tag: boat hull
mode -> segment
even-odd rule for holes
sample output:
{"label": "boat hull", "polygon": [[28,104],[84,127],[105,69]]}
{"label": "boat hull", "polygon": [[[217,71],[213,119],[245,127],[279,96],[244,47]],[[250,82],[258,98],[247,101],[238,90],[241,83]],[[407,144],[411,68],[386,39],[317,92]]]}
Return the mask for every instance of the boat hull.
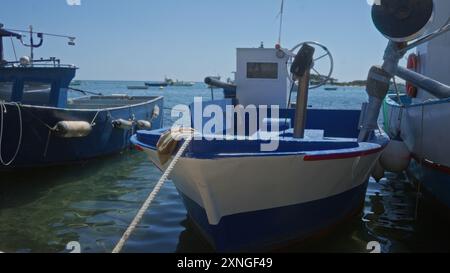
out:
{"label": "boat hull", "polygon": [[159,83],[145,83],[146,86],[151,87],[166,87],[170,84],[163,82]]}
{"label": "boat hull", "polygon": [[450,100],[440,100],[430,101],[425,103],[411,104],[410,99],[405,96],[401,98],[406,106],[402,107],[398,104],[394,97],[387,98],[384,105],[385,109],[385,131],[393,138],[399,135],[408,147],[410,151],[413,155],[413,159],[408,169],[409,173],[413,175],[416,180],[421,182],[428,194],[442,204],[448,209],[450,209],[450,159],[448,156],[450,153],[450,144],[443,140],[447,139],[450,134],[450,127],[447,125],[450,118],[450,112],[449,108]]}
{"label": "boat hull", "polygon": [[[359,212],[363,204],[369,176],[372,169],[381,152],[381,148],[377,147],[369,151],[344,155],[310,158],[304,155],[254,156],[236,157],[196,158],[188,154],[180,159],[171,177],[181,195],[190,216],[210,243],[219,251],[239,251],[268,249],[294,241],[306,239],[333,227],[355,213]],[[158,155],[154,148],[146,146],[134,139],[133,142],[143,149],[159,169],[164,170],[167,166],[159,164]]]}
{"label": "boat hull", "polygon": [[435,201],[438,205],[446,210],[450,210],[450,182],[449,184],[450,176],[450,168],[442,166],[428,162],[420,162],[420,160],[414,159],[409,168],[408,173],[410,175],[417,181],[418,181],[423,185],[425,189],[425,193]]}
{"label": "boat hull", "polygon": [[268,250],[280,247],[324,234],[353,216],[361,212],[367,187],[367,182],[363,185],[338,195],[314,201],[282,207],[242,213],[223,217],[218,225],[211,225],[208,221],[206,210],[180,191],[184,204],[188,211],[189,215],[205,238],[219,251]]}
{"label": "boat hull", "polygon": [[[14,171],[20,169],[72,164],[115,154],[130,147],[130,137],[138,128],[120,129],[112,125],[113,121],[119,119],[129,120],[132,116],[137,120],[151,120],[154,107],[158,105],[162,110],[163,101],[161,97],[144,103],[115,108],[95,110],[81,110],[21,105],[22,129],[22,139],[19,144],[20,129],[19,122],[19,113],[15,104],[5,104],[6,110],[3,122],[4,130],[1,150],[4,161],[10,161],[13,157],[17,147],[20,146],[17,156],[9,166],[0,165],[0,171]],[[86,137],[72,138],[64,138],[56,136],[50,129],[61,121],[84,121],[93,125],[92,130]],[[152,128],[157,129],[162,127],[162,115],[152,122]]]}

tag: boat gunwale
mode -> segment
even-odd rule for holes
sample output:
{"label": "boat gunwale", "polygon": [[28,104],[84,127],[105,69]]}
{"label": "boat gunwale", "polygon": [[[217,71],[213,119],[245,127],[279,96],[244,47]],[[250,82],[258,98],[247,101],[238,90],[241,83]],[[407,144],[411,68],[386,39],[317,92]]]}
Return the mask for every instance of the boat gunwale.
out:
{"label": "boat gunwale", "polygon": [[[392,99],[398,95],[388,95],[385,99],[386,104],[393,107],[398,108],[412,108],[425,106],[443,104],[448,103],[450,102],[450,98],[442,99],[430,100],[419,103],[413,103],[406,105],[407,104],[403,105],[399,104],[396,100]],[[407,97],[407,95],[402,95],[402,97]]]}
{"label": "boat gunwale", "polygon": [[[106,108],[95,108],[91,109],[75,108],[63,108],[47,106],[36,105],[24,104],[19,103],[21,102],[14,103],[16,102],[2,102],[2,104],[7,105],[13,106],[17,104],[18,105],[23,108],[31,108],[47,110],[54,110],[68,112],[95,112],[108,111],[125,109],[135,107],[141,106],[163,100],[165,98],[162,96],[158,96],[153,99],[138,103],[122,106]],[[89,98],[93,96],[89,96],[87,97],[81,97],[84,98]]]}
{"label": "boat gunwale", "polygon": [[[237,152],[229,153],[214,153],[212,152],[200,154],[188,150],[184,156],[185,158],[200,159],[217,159],[232,158],[255,157],[268,157],[291,156],[304,156],[305,161],[314,161],[338,159],[345,159],[366,156],[381,152],[386,147],[387,143],[363,142],[356,142],[359,146],[352,148],[331,149],[325,150],[318,150],[304,151],[306,150],[291,152],[249,152],[235,153]],[[141,149],[148,149],[156,151],[158,147],[151,145],[139,141],[136,134],[131,137],[132,144]]]}

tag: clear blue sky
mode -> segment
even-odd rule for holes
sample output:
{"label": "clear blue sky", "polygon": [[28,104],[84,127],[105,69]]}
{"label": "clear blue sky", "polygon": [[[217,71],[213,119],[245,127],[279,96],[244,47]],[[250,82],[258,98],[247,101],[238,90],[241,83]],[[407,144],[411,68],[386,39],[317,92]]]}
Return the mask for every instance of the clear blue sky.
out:
{"label": "clear blue sky", "polygon": [[[264,40],[266,47],[275,45],[278,34],[278,22],[276,18],[282,0],[81,0],[81,6],[68,6],[65,0],[2,0],[0,11],[0,22],[10,28],[26,28],[31,24],[40,31],[62,34],[69,34],[77,37],[77,47],[68,47],[65,39],[47,38],[44,47],[36,51],[36,56],[41,57],[57,56],[67,63],[72,63],[80,67],[78,79],[121,80],[161,80],[165,75],[184,80],[201,80],[206,76],[218,73],[227,78],[235,68],[235,47],[255,47]],[[371,22],[370,7],[365,0],[286,0],[282,45],[289,48],[301,41],[314,40],[324,43],[331,49],[336,61],[334,76],[341,80],[365,79],[371,65],[380,63],[384,48],[387,42],[375,29]],[[19,54],[24,55],[28,52],[20,46]],[[7,46],[9,59],[13,56]]]}

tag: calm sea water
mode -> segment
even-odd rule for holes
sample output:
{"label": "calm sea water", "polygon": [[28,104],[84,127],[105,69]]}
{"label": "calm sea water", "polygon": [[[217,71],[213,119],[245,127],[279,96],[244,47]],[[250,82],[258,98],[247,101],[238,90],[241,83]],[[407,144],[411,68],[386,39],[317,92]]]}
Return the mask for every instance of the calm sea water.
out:
{"label": "calm sea water", "polygon": [[[122,154],[105,160],[90,162],[83,165],[53,169],[39,170],[27,173],[0,175],[0,250],[6,252],[67,252],[66,245],[72,241],[80,242],[83,252],[110,252],[161,175],[159,171],[148,162],[142,153],[127,151]],[[369,241],[379,241],[383,252],[411,252],[450,251],[449,224],[434,216],[434,208],[421,200],[418,207],[416,191],[404,176],[390,174],[379,183],[370,181],[364,212],[325,237],[283,250],[297,252],[368,252],[367,245]],[[125,252],[208,252],[213,251],[193,227],[174,185],[168,181],[126,246]],[[140,95],[165,95],[165,107],[170,108],[179,104],[188,104],[198,95],[210,100],[210,90],[202,84],[189,87],[128,91],[126,85],[144,84],[137,82],[102,82],[86,81],[78,88],[110,94],[125,93]],[[367,99],[364,90],[357,88],[342,88],[337,91],[316,90],[311,92],[310,105],[319,108],[357,109]],[[169,111],[165,110],[166,126],[171,123]],[[222,96],[220,91],[215,91],[216,98]],[[416,219],[417,206],[420,213]]]}

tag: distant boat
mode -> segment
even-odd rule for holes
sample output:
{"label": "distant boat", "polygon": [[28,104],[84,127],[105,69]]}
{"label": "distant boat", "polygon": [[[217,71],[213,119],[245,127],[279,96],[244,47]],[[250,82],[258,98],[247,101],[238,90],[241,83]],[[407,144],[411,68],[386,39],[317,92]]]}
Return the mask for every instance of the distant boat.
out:
{"label": "distant boat", "polygon": [[176,80],[176,81],[172,83],[172,86],[185,87],[190,87],[195,85],[195,83],[194,82],[190,82],[180,81]]}
{"label": "distant boat", "polygon": [[145,85],[143,86],[128,86],[126,87],[130,90],[147,90],[149,87]]}
{"label": "distant boat", "polygon": [[149,87],[167,87],[169,84],[166,82],[146,82],[145,85]]}
{"label": "distant boat", "polygon": [[327,91],[335,91],[339,89],[336,87],[325,87],[324,89]]}
{"label": "distant boat", "polygon": [[193,82],[188,82],[176,80],[175,81],[169,78],[165,78],[165,82],[168,86],[183,87],[190,87],[195,85],[195,83]]}

